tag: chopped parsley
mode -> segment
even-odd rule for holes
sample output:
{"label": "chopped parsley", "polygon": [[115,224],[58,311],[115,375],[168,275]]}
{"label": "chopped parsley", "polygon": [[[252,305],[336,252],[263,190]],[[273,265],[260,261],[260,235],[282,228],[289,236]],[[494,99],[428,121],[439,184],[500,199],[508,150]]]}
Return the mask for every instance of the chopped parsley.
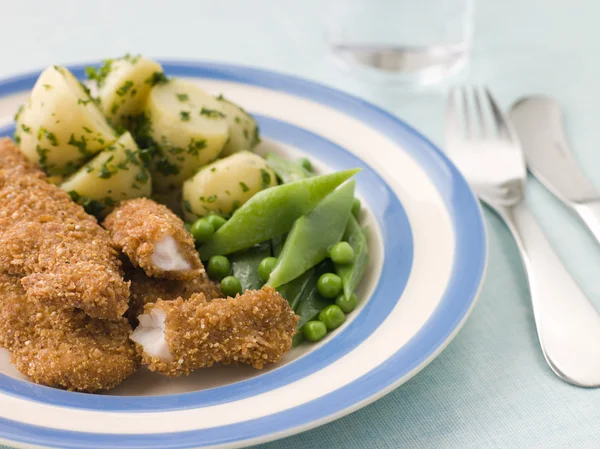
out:
{"label": "chopped parsley", "polygon": [[86,105],[91,102],[94,102],[94,99],[90,97],[91,98],[86,99],[78,98],[78,99],[77,103],[82,105]]}
{"label": "chopped parsley", "polygon": [[93,132],[90,128],[83,126],[83,130],[86,132],[91,134]]}
{"label": "chopped parsley", "polygon": [[265,189],[269,187],[271,183],[271,175],[263,168],[260,169],[261,175],[261,179],[262,189]]}
{"label": "chopped parsley", "polygon": [[137,181],[143,184],[146,184],[149,180],[149,174],[147,170],[143,169],[137,174],[135,178],[136,180]]}
{"label": "chopped parsley", "polygon": [[23,132],[27,133],[31,133],[31,128],[28,126],[24,124],[21,124],[21,128],[23,131]]}
{"label": "chopped parsley", "polygon": [[87,147],[87,141],[86,136],[82,135],[80,140],[77,140],[74,135],[75,134],[71,134],[68,144],[69,145],[76,147],[79,151],[84,157],[88,157],[93,155],[93,153],[88,150]]}
{"label": "chopped parsley", "polygon": [[112,70],[112,65],[114,61],[112,59],[108,59],[103,61],[103,63],[100,68],[97,69],[93,67],[86,67],[85,72],[87,78],[91,81],[96,81],[98,87],[102,87],[105,83],[106,79]]}
{"label": "chopped parsley", "polygon": [[98,175],[97,176],[102,179],[108,179],[114,175],[118,170],[114,165],[109,167],[109,163],[114,159],[114,155],[108,158],[100,167],[98,171]]}
{"label": "chopped parsley", "polygon": [[38,145],[36,147],[36,153],[37,153],[39,157],[38,162],[41,168],[45,171],[47,170],[48,156],[48,155],[50,151],[51,150],[43,148]]}
{"label": "chopped parsley", "polygon": [[129,62],[133,65],[136,64],[141,57],[141,55],[140,54],[133,56],[128,53],[127,53],[120,59],[122,59]]}
{"label": "chopped parsley", "polygon": [[118,112],[119,106],[117,103],[113,103],[110,110],[111,114],[116,114]]}
{"label": "chopped parsley", "polygon": [[58,146],[58,141],[54,133],[49,131],[44,127],[40,127],[37,134],[37,139],[40,140],[45,137],[50,143],[53,146]]}
{"label": "chopped parsley", "polygon": [[246,140],[249,140],[249,134],[248,130],[244,128],[243,130],[243,134]]}
{"label": "chopped parsley", "polygon": [[25,106],[23,105],[24,104],[20,105],[14,117],[14,121],[17,122],[19,119],[23,111]]}
{"label": "chopped parsley", "polygon": [[242,190],[242,192],[246,193],[247,192],[250,190],[248,186],[243,182],[241,182],[239,183]]}
{"label": "chopped parsley", "polygon": [[180,111],[180,117],[182,121],[189,121],[190,119],[190,112],[188,111]]}
{"label": "chopped parsley", "polygon": [[206,148],[206,140],[201,140],[197,141],[193,139],[192,139],[188,147],[187,152],[189,154],[193,155],[197,157],[202,149]]}
{"label": "chopped parsley", "polygon": [[212,195],[207,198],[206,197],[206,202],[210,203],[214,203],[217,199],[217,195],[213,195],[215,194]]}
{"label": "chopped parsley", "polygon": [[191,204],[189,200],[183,200],[182,205],[184,210],[190,213],[192,212],[192,209]]}
{"label": "chopped parsley", "polygon": [[188,94],[184,93],[177,93],[176,96],[180,102],[184,102],[189,100],[189,98]]}
{"label": "chopped parsley", "polygon": [[153,86],[160,84],[165,84],[169,82],[169,80],[164,73],[165,72],[154,72],[149,78],[145,80],[145,83],[149,84]]}
{"label": "chopped parsley", "polygon": [[238,124],[241,124],[241,118],[238,116],[237,115],[234,119],[234,122]]}
{"label": "chopped parsley", "polygon": [[209,170],[212,172],[216,172],[216,167],[213,167]]}
{"label": "chopped parsley", "polygon": [[52,89],[52,86],[49,84],[43,84],[43,86],[47,91]]}
{"label": "chopped parsley", "polygon": [[116,94],[119,96],[123,96],[127,94],[128,91],[132,88],[134,84],[132,80],[127,80],[116,90]]}
{"label": "chopped parsley", "polygon": [[259,134],[259,129],[258,125],[255,125],[254,131],[253,134],[252,146],[254,146],[258,144],[261,140]]}
{"label": "chopped parsley", "polygon": [[176,175],[180,173],[180,169],[178,166],[171,163],[165,155],[155,161],[155,170],[164,176]]}
{"label": "chopped parsley", "polygon": [[200,115],[203,115],[208,117],[209,118],[221,118],[225,117],[225,113],[224,115],[221,111],[210,109],[202,107],[200,111]]}
{"label": "chopped parsley", "polygon": [[79,202],[79,201],[81,197],[76,191],[72,190],[72,191],[67,192],[68,194],[74,202]]}

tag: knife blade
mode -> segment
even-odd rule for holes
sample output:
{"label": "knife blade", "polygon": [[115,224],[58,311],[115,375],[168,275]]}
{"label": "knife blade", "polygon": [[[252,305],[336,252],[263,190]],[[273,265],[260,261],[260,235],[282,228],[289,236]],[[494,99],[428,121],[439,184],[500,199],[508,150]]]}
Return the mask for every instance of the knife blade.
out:
{"label": "knife blade", "polygon": [[520,99],[512,106],[509,115],[522,146],[529,169],[540,182],[557,197],[577,212],[596,238],[600,243],[600,194],[586,175],[574,157],[570,149],[565,135],[560,107],[553,99],[541,96],[533,96]]}

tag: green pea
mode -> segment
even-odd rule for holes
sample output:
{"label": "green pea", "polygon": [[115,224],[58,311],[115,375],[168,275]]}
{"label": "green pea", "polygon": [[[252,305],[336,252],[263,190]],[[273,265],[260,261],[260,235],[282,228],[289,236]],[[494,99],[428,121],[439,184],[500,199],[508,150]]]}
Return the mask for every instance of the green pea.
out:
{"label": "green pea", "polygon": [[320,340],[326,335],[327,331],[326,325],[320,321],[309,321],[304,325],[302,329],[304,336],[307,340],[315,342]]}
{"label": "green pea", "polygon": [[212,214],[205,218],[211,223],[213,227],[215,232],[226,223],[226,219],[218,215]]}
{"label": "green pea", "polygon": [[313,170],[312,164],[308,158],[300,158],[299,161],[300,165],[306,170],[310,172]]}
{"label": "green pea", "polygon": [[258,272],[261,279],[266,283],[271,273],[274,269],[277,263],[277,258],[273,257],[265,257],[260,263],[258,267]]}
{"label": "green pea", "polygon": [[340,293],[342,289],[342,282],[341,278],[337,275],[333,273],[325,273],[318,278],[317,285],[317,289],[320,295],[326,298],[331,299],[337,297]]}
{"label": "green pea", "polygon": [[343,312],[347,314],[351,312],[356,308],[358,304],[358,300],[357,295],[353,293],[348,299],[344,294],[339,295],[336,299],[335,304],[341,308]]}
{"label": "green pea", "polygon": [[213,226],[206,218],[202,218],[194,222],[191,228],[191,232],[194,238],[197,243],[203,243],[207,241],[211,238],[215,231]]}
{"label": "green pea", "polygon": [[345,315],[341,308],[337,305],[334,304],[327,307],[320,312],[318,317],[319,321],[323,322],[327,330],[333,330],[337,328],[342,325],[345,320]]}
{"label": "green pea", "polygon": [[361,204],[360,200],[358,198],[354,198],[353,204],[351,210],[353,215],[357,218],[360,216]]}
{"label": "green pea", "polygon": [[221,280],[220,287],[223,294],[227,296],[233,297],[237,294],[242,294],[242,289],[241,282],[237,278],[233,276],[227,276]]}
{"label": "green pea", "polygon": [[331,248],[330,253],[330,257],[333,262],[337,264],[344,265],[352,263],[354,259],[354,251],[351,245],[347,242],[339,242]]}
{"label": "green pea", "polygon": [[229,273],[231,269],[231,264],[228,258],[224,256],[220,255],[215,255],[210,258],[208,262],[207,268],[208,274],[211,278],[216,279],[222,279],[226,277]]}

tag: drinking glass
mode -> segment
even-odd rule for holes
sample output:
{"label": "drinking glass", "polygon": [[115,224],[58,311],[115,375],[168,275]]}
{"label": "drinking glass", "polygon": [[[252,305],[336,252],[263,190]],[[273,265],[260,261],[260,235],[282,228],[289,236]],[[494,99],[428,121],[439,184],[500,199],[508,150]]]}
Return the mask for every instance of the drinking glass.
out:
{"label": "drinking glass", "polygon": [[468,60],[472,37],[474,0],[330,0],[326,22],[326,37],[334,55],[351,69],[380,79],[419,84],[434,83],[460,70]]}

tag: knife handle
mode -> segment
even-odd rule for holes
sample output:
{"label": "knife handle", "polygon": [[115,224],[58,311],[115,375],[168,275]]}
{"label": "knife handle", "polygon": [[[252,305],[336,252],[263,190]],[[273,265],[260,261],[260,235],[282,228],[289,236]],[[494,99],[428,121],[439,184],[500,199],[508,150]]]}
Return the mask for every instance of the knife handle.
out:
{"label": "knife handle", "polygon": [[595,387],[600,385],[600,315],[568,272],[544,235],[534,216],[523,202],[514,206],[497,210],[505,220],[514,235],[521,253],[529,284],[538,336],[545,357],[553,371],[562,379],[572,384],[583,387]]}
{"label": "knife handle", "polygon": [[589,202],[577,203],[573,206],[578,215],[579,215],[598,242],[600,242],[600,201],[587,201]]}

